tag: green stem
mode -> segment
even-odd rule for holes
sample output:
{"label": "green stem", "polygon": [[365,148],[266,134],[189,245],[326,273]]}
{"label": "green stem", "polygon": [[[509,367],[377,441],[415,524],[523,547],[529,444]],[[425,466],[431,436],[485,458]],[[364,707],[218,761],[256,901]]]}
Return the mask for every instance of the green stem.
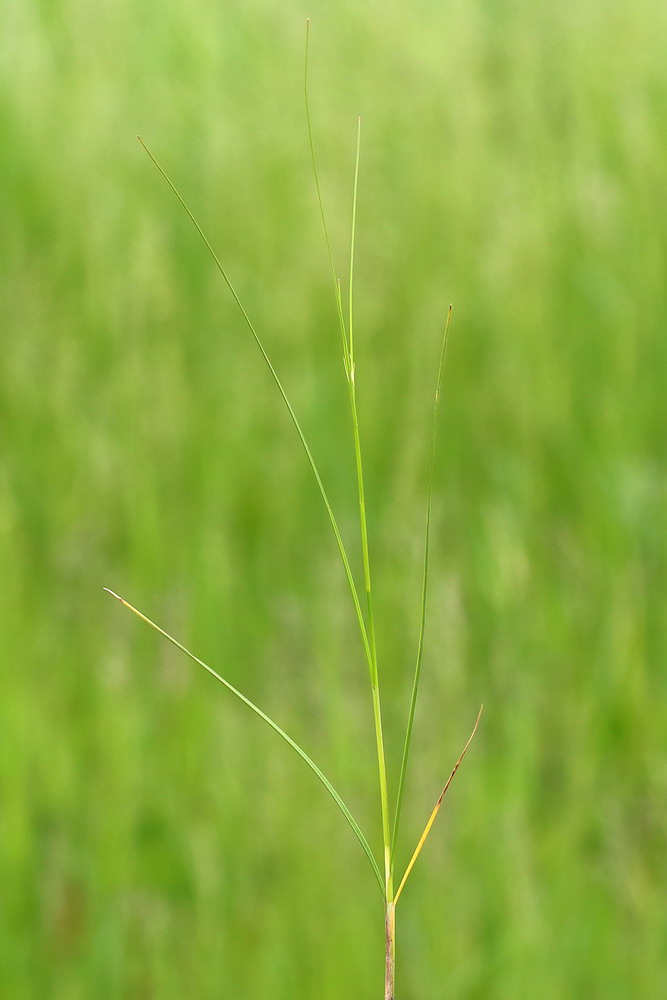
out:
{"label": "green stem", "polygon": [[366,596],[370,660],[369,664],[379,776],[387,899],[391,901],[392,895],[391,844],[391,831],[389,815],[388,788],[379,684],[374,611],[373,605],[363,469],[354,377],[354,365],[348,382],[352,419],[358,490],[359,515],[364,581]]}
{"label": "green stem", "polygon": [[370,651],[369,663],[378,764],[384,851],[386,897],[388,902],[392,901],[393,894],[391,856],[391,830],[389,814],[388,788],[379,685],[375,624],[373,603],[363,467],[356,394],[356,378],[354,354],[354,319],[353,315],[354,289],[354,264],[361,130],[361,119],[358,119],[354,181],[350,248],[348,341],[349,349],[347,372],[352,421],[357,481],[360,529],[364,583],[366,595],[368,636]]}
{"label": "green stem", "polygon": [[308,93],[308,62],[310,23],[307,20],[304,89],[306,116],[312,164],[321,218],[332,276],[344,354],[344,368],[348,384],[353,431],[357,481],[363,566],[367,611],[364,647],[370,674],[380,790],[385,868],[385,891],[387,900],[392,900],[393,886],[391,859],[391,828],[389,814],[388,789],[380,699],[367,527],[363,470],[356,397],[354,350],[353,290],[354,286],[354,259],[360,151],[361,120],[358,118],[353,197],[349,276],[349,320],[346,328],[339,280],[337,276],[322,198],[313,138]]}

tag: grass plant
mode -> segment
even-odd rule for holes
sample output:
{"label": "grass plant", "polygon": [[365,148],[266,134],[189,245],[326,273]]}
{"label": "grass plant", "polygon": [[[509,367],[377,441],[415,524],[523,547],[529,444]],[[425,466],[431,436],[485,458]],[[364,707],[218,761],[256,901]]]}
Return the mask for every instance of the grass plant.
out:
{"label": "grass plant", "polygon": [[260,352],[288,412],[307,459],[334,534],[356,616],[362,647],[369,671],[378,774],[382,838],[382,859],[380,863],[347,804],[311,756],[274,720],[219,673],[132,604],[109,588],[103,589],[209,673],[275,731],[311,769],[337,805],[365,853],[381,893],[384,907],[385,949],[384,1000],[395,1000],[396,905],[441,807],[445,795],[475,735],[482,712],[480,708],[474,727],[438,798],[402,876],[396,879],[396,851],[422,667],[427,608],[433,479],[439,409],[452,306],[447,311],[435,384],[427,490],[419,628],[416,658],[392,820],[381,699],[362,448],[357,398],[357,370],[355,352],[354,277],[362,119],[358,117],[351,218],[347,302],[343,298],[341,280],[334,258],[323,201],[314,144],[308,91],[308,68],[310,25],[307,21],[304,90],[308,138],[315,186],[330,266],[343,353],[343,366],[348,392],[355,465],[359,523],[359,544],[363,573],[364,609],[343,537],[315,458],[284,386],[256,328],[227,271],[194,214],[165,169],[140,136],[139,141],[181,205],[212,258]]}
{"label": "grass plant", "polygon": [[134,602],[283,725],[334,783],[373,849],[384,881],[378,783],[368,672],[337,547],[288,414],[219,274],[204,258],[199,237],[134,138],[141,133],[166,162],[248,306],[313,449],[365,603],[348,392],[304,125],[302,22],[313,13],[310,97],[323,197],[347,307],[347,254],[356,115],[364,119],[355,269],[355,348],[376,629],[392,821],[416,651],[431,407],[444,307],[454,301],[434,477],[427,634],[395,859],[395,888],[482,699],[484,721],[398,903],[397,987],[401,1000],[657,999],[667,980],[667,772],[667,491],[665,433],[667,218],[661,211],[667,146],[664,0],[503,5],[482,0],[384,4],[181,0],[141,0],[6,3],[0,46],[0,299],[4,337],[0,390],[0,994],[12,1000],[279,1000],[377,997],[383,948],[382,895],[365,853],[313,773],[238,701],[181,652],[99,589],[104,583]]}

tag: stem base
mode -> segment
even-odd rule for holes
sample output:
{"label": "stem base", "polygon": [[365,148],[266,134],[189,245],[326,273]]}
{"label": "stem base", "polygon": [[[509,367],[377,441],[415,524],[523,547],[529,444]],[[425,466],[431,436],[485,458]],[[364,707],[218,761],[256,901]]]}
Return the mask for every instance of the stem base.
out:
{"label": "stem base", "polygon": [[395,906],[393,902],[387,902],[385,912],[386,949],[385,968],[385,1000],[394,1000],[395,994]]}

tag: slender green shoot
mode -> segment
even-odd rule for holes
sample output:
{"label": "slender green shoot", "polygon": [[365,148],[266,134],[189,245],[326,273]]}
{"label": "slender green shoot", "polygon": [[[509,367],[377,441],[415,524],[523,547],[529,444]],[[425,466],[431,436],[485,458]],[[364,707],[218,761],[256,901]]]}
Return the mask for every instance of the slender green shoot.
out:
{"label": "slender green shoot", "polygon": [[319,209],[326,243],[328,257],[333,281],[343,348],[343,359],[346,375],[349,379],[348,367],[350,350],[342,305],[340,282],[337,274],[324,208],[316,160],[309,101],[308,73],[309,67],[310,18],[306,19],[306,34],[304,68],[304,95],[309,146],[312,164]]}
{"label": "slender green shoot", "polygon": [[171,635],[127,601],[108,588],[103,589],[116,599],[196,663],[203,668],[247,706],[277,733],[305,762],[317,776],[337,805],[355,834],[370,863],[383,896],[385,891],[382,876],[378,865],[368,842],[344,801],[326,776],[310,757],[278,724],[209,665],[195,655]]}
{"label": "slender green shoot", "polygon": [[353,428],[363,568],[367,610],[368,662],[371,684],[380,791],[385,862],[385,883],[387,899],[391,901],[392,891],[391,850],[391,831],[386,766],[378,674],[366,512],[363,467],[356,398],[356,390],[353,328],[354,261],[361,135],[361,119],[358,118],[353,197],[349,273],[348,325],[346,326],[342,303],[340,280],[337,275],[321,192],[313,135],[308,92],[308,63],[310,24],[307,20],[304,83],[306,119],[313,172],[324,235],[331,269],[344,352],[344,365],[347,380]]}
{"label": "slender green shoot", "polygon": [[391,858],[393,867],[401,815],[406,774],[422,666],[427,603],[433,482],[439,406],[448,338],[452,314],[452,307],[450,303],[443,337],[436,383],[432,423],[431,445],[427,489],[427,504],[424,543],[423,569],[421,595],[421,611],[417,655],[403,751],[399,777],[392,841]]}
{"label": "slender green shoot", "polygon": [[435,820],[445,795],[476,733],[483,710],[483,704],[480,709],[473,729],[436,803],[399,885],[394,898],[394,903],[396,904],[403,889],[428,836]]}
{"label": "slender green shoot", "polygon": [[359,171],[361,138],[361,117],[357,121],[357,135],[353,192],[354,191],[351,228],[350,255],[349,276],[348,339],[349,353],[351,365],[351,379],[354,383],[354,334],[353,311],[354,263],[356,239],[356,223],[358,192]]}
{"label": "slender green shoot", "polygon": [[352,211],[349,276],[349,318],[348,323],[349,369],[348,384],[353,433],[358,492],[358,501],[363,570],[367,612],[366,617],[371,656],[370,671],[380,790],[385,869],[386,898],[391,901],[393,892],[391,862],[391,833],[386,766],[380,696],[370,562],[362,455],[356,397],[356,378],[354,354],[353,317],[354,289],[354,266],[361,132],[361,119],[358,119]]}
{"label": "slender green shoot", "polygon": [[367,660],[371,663],[371,651],[364,618],[356,586],[343,540],[331,505],[317,466],[300,424],[281,381],[258,334],[223,265],[191,210],[162,166],[139,135],[138,140],[180,203],[201,238],[226,284],[248,328],[279,391],[305,452],[324,504],[333,530],[352,598]]}

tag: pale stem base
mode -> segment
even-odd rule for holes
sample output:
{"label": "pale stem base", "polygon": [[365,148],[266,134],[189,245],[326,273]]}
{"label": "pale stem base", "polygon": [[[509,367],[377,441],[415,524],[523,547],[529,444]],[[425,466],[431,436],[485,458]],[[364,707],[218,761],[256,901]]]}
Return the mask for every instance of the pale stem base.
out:
{"label": "pale stem base", "polygon": [[386,904],[385,917],[386,945],[385,974],[385,1000],[394,1000],[395,994],[395,905],[392,901]]}

